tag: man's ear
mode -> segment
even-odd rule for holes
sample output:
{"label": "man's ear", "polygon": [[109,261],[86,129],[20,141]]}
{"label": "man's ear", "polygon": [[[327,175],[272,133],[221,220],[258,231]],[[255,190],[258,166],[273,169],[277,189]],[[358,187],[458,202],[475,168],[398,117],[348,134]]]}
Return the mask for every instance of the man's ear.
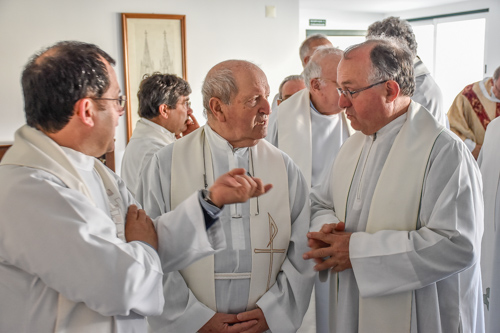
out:
{"label": "man's ear", "polygon": [[209,101],[210,110],[207,110],[207,112],[211,112],[214,117],[220,122],[224,122],[226,121],[225,112],[225,106],[220,99],[216,97],[212,97]]}
{"label": "man's ear", "polygon": [[321,83],[320,82],[317,78],[314,78],[310,80],[310,90],[315,91],[319,91],[321,87]]}
{"label": "man's ear", "polygon": [[82,124],[89,127],[94,127],[94,121],[93,117],[97,110],[96,106],[90,98],[82,98],[75,103],[73,116],[79,119]]}
{"label": "man's ear", "polygon": [[391,102],[393,101],[399,96],[400,90],[399,84],[395,81],[394,80],[390,80],[385,83],[386,87],[386,100],[387,102]]}
{"label": "man's ear", "polygon": [[168,118],[170,114],[171,109],[165,104],[161,104],[159,107],[159,115],[165,119],[169,119]]}

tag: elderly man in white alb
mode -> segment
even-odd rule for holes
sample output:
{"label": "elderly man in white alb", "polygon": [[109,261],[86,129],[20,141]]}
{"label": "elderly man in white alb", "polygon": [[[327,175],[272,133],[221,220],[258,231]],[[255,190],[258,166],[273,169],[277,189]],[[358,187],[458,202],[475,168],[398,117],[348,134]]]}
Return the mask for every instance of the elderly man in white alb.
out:
{"label": "elderly man in white alb", "polygon": [[138,112],[141,117],[138,121],[125,151],[122,162],[121,175],[130,191],[135,194],[137,184],[143,169],[149,162],[153,155],[163,147],[173,142],[179,137],[186,135],[199,127],[190,107],[189,95],[191,91],[189,84],[183,79],[171,74],[154,73],[144,77],[138,92],[139,108]]}
{"label": "elderly man in white alb", "polygon": [[478,162],[483,178],[483,187],[485,216],[484,223],[484,235],[482,241],[481,263],[484,307],[485,315],[485,326],[486,332],[500,332],[500,241],[499,237],[500,231],[500,164],[500,118],[496,118],[489,124],[484,137],[484,141],[479,155]]}
{"label": "elderly man in white alb", "polygon": [[[16,132],[14,143],[0,163],[0,209],[2,216],[0,231],[0,332],[43,332],[102,333],[147,332],[146,316],[161,314],[163,306],[162,272],[180,269],[199,259],[225,247],[215,206],[204,201],[199,191],[195,191],[175,210],[152,221],[137,204],[121,179],[94,157],[113,150],[115,130],[126,99],[121,94],[116,75],[112,67],[114,60],[97,46],[79,42],[61,42],[33,56],[24,69],[22,79],[27,123]],[[250,197],[264,192],[261,182],[244,176],[243,169],[236,169],[216,180],[210,189],[217,207],[226,203],[244,202]]]}
{"label": "elderly man in white alb", "polygon": [[214,178],[234,167],[239,167],[273,185],[271,192],[258,199],[226,207],[221,213],[220,218],[226,237],[227,249],[197,262],[184,270],[165,274],[164,289],[169,291],[163,314],[158,317],[150,317],[149,322],[153,332],[229,332],[287,332],[295,332],[300,325],[309,303],[314,275],[311,262],[303,261],[301,251],[306,250],[310,216],[308,186],[300,171],[288,156],[261,138],[266,136],[270,107],[268,102],[269,88],[265,74],[254,64],[239,60],[229,60],[218,64],[209,71],[203,84],[203,102],[207,115],[207,124],[184,138],[160,150],[153,158],[141,180],[140,195],[149,214],[156,216],[175,208],[193,187],[209,186]]}
{"label": "elderly man in white alb", "polygon": [[[307,88],[300,91],[278,106],[276,122],[266,139],[289,155],[300,168],[310,187],[316,186],[322,183],[325,177],[324,173],[329,171],[344,141],[354,132],[345,116],[344,109],[338,106],[339,95],[336,90],[339,87],[337,83],[337,67],[343,53],[340,49],[326,46],[319,46],[308,61],[303,73]],[[331,281],[321,281],[317,279],[315,285],[315,304],[310,305],[312,313],[316,312],[316,331],[320,333],[329,333],[328,325],[329,319],[329,286]],[[307,331],[306,326],[302,329]],[[316,310],[312,310],[315,305]]]}
{"label": "elderly man in white alb", "polygon": [[339,106],[344,107],[353,127],[360,131],[349,138],[342,147],[335,161],[328,179],[319,188],[312,191],[312,225],[322,225],[321,231],[308,233],[311,250],[303,255],[305,259],[315,259],[315,270],[330,269],[338,286],[332,290],[332,332],[484,332],[484,324],[479,261],[483,228],[483,205],[481,189],[481,178],[477,164],[462,141],[436,121],[434,117],[411,98],[415,86],[412,54],[405,46],[390,40],[374,39],[347,49],[339,64],[337,80],[341,88]]}

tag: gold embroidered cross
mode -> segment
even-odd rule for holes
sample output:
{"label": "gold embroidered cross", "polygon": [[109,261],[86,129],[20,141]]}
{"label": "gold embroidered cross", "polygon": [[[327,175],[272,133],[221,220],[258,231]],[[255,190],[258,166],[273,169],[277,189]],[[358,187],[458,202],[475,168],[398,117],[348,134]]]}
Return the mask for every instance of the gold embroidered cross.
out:
{"label": "gold embroidered cross", "polygon": [[270,237],[269,242],[266,249],[254,249],[255,254],[264,253],[269,253],[270,255],[270,261],[268,279],[266,292],[270,289],[270,285],[272,273],[273,263],[273,255],[277,253],[285,253],[285,249],[274,249],[273,244],[273,242],[278,232],[278,228],[274,220],[268,212],[269,222],[269,233]]}

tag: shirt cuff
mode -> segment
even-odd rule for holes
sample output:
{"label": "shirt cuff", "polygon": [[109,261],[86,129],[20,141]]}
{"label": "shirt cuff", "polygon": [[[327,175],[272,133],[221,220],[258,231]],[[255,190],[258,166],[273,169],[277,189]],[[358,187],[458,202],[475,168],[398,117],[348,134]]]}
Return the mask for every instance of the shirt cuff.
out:
{"label": "shirt cuff", "polygon": [[204,199],[202,194],[202,190],[198,191],[198,197],[203,213],[205,221],[205,225],[207,230],[218,220],[220,215],[222,211],[222,209],[216,206],[210,204],[206,201]]}

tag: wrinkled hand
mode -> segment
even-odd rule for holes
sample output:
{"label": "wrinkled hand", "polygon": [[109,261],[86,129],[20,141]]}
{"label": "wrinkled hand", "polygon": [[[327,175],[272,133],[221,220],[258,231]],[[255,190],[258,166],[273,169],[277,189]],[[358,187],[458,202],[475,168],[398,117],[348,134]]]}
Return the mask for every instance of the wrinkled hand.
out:
{"label": "wrinkled hand", "polygon": [[345,226],[344,222],[338,222],[340,223],[325,224],[319,232],[310,232],[307,234],[308,240],[308,244],[311,248],[311,251],[304,253],[303,258],[306,259],[314,259],[316,263],[314,270],[319,271],[331,268],[334,272],[340,272],[346,269],[352,268],[349,256],[349,244],[352,233],[345,232]]}
{"label": "wrinkled hand", "polygon": [[248,176],[244,168],[238,168],[232,170],[225,174],[219,177],[209,189],[211,193],[211,199],[214,204],[220,208],[221,207],[226,204],[241,203],[245,202],[251,198],[256,197],[268,192],[272,188],[272,184],[263,185],[262,181],[258,178]]}
{"label": "wrinkled hand", "polygon": [[200,127],[198,122],[192,113],[188,117],[187,124],[186,122],[187,127],[185,131],[182,132],[182,136],[185,136],[192,132]]}
{"label": "wrinkled hand", "polygon": [[262,310],[259,308],[253,310],[237,314],[237,318],[243,323],[249,323],[254,322],[256,323],[246,329],[241,331],[243,333],[261,333],[267,331],[269,327],[266,320]]}
{"label": "wrinkled hand", "polygon": [[157,250],[158,248],[158,239],[157,234],[152,221],[146,214],[143,209],[138,209],[136,205],[130,205],[126,216],[125,237],[127,242],[136,241],[142,241],[147,243]]}
{"label": "wrinkled hand", "polygon": [[478,144],[476,144],[475,148],[471,152],[475,159],[477,160],[481,149],[482,147],[482,145]]}
{"label": "wrinkled hand", "polygon": [[216,313],[203,327],[198,330],[199,333],[238,333],[245,332],[249,328],[257,324],[257,322],[253,320],[249,321],[241,322],[237,319],[237,315],[232,314]]}

